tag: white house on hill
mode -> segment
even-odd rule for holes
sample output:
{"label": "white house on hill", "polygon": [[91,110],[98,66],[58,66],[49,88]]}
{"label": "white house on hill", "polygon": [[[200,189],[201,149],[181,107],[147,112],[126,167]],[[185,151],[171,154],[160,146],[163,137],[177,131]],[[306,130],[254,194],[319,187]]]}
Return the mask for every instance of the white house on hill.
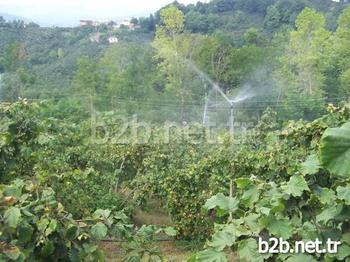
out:
{"label": "white house on hill", "polygon": [[118,38],[116,37],[109,37],[108,40],[109,44],[114,44],[119,42]]}

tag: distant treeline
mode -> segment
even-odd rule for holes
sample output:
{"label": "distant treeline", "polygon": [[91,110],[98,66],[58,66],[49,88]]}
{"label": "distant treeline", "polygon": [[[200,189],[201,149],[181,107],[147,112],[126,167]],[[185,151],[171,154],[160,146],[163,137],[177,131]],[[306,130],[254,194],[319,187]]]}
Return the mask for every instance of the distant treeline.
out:
{"label": "distant treeline", "polygon": [[[197,4],[191,4],[187,5],[181,4],[176,1],[170,5],[174,5],[185,14],[186,20],[186,29],[194,33],[212,33],[216,31],[243,31],[250,27],[255,27],[260,29],[269,35],[286,26],[290,27],[294,27],[296,17],[304,8],[309,7],[325,14],[327,18],[327,25],[329,29],[334,30],[337,25],[337,19],[342,10],[349,4],[349,0],[342,0],[338,2],[330,0],[214,0],[207,3],[197,2]],[[156,25],[161,22],[160,15],[162,9],[146,18],[140,18],[138,22],[143,30],[155,31]]]}

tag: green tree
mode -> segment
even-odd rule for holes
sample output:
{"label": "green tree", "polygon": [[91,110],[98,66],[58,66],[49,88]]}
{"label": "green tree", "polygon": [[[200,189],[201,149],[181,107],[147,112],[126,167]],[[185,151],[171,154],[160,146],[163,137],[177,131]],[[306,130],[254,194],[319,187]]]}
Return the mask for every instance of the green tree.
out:
{"label": "green tree", "polygon": [[192,63],[192,55],[196,47],[196,38],[184,33],[184,24],[185,22],[184,15],[180,10],[173,6],[167,8],[162,10],[160,14],[162,24],[157,26],[156,34],[153,46],[156,50],[156,58],[159,62],[158,66],[160,72],[166,77],[166,82],[165,91],[168,92],[169,96],[174,96],[180,101],[180,105],[182,109],[180,118],[184,119],[184,105],[187,100],[191,101],[194,99],[198,99],[198,95],[205,93],[199,84],[198,86],[198,76],[197,79],[193,75],[198,75],[198,71]]}
{"label": "green tree", "polygon": [[207,16],[202,14],[194,10],[189,12],[186,15],[186,28],[192,32],[194,33],[203,32],[207,32],[208,30],[208,23]]}
{"label": "green tree", "polygon": [[35,82],[35,76],[25,68],[24,64],[28,56],[25,45],[21,44],[18,42],[13,42],[6,47],[0,58],[0,63],[2,70],[4,74],[1,78],[0,84],[0,88],[2,95],[1,99],[12,101],[24,96],[26,93],[26,89],[30,89]]}
{"label": "green tree", "polygon": [[271,35],[271,33],[276,31],[281,25],[281,16],[280,12],[276,6],[274,5],[270,6],[269,6],[267,10],[267,13],[264,20],[264,27]]}
{"label": "green tree", "polygon": [[350,95],[350,48],[349,50],[350,42],[350,7],[347,7],[343,12],[339,18],[337,31],[335,32],[334,41],[335,62],[337,66],[337,72],[339,72],[340,82],[342,90],[348,95]]}
{"label": "green tree", "polygon": [[242,86],[245,82],[249,81],[254,72],[263,66],[264,60],[266,60],[269,56],[270,51],[266,48],[256,46],[252,40],[252,45],[246,45],[240,48],[235,48],[226,41],[226,40],[219,37],[210,37],[206,36],[200,38],[193,55],[193,58],[203,71],[207,73],[211,78],[221,86],[225,93],[227,93]]}
{"label": "green tree", "polygon": [[5,50],[1,53],[0,60],[0,64],[4,67],[5,71],[10,72],[14,72],[20,65],[21,60],[23,60],[25,56],[25,52],[23,44],[22,46],[19,42],[14,42],[6,46]]}
{"label": "green tree", "polygon": [[348,69],[341,74],[340,79],[341,86],[344,91],[347,95],[350,95],[350,68]]}
{"label": "green tree", "polygon": [[[290,33],[290,40],[285,55],[281,58],[282,68],[280,71],[281,79],[281,83],[279,84],[282,88],[286,99],[290,99],[287,104],[293,110],[293,102],[302,108],[322,108],[322,104],[324,91],[325,77],[324,73],[328,65],[328,60],[329,40],[332,34],[325,29],[325,20],[324,16],[309,8],[306,8],[301,12],[296,21],[296,30]],[[297,112],[305,112],[299,108]]]}
{"label": "green tree", "polygon": [[165,36],[166,37],[170,37],[172,41],[177,36],[175,35],[181,34],[184,30],[185,18],[183,13],[178,9],[174,6],[170,6],[170,7],[163,9],[160,14],[162,25],[158,26],[157,29],[157,37]]}
{"label": "green tree", "polygon": [[246,45],[254,45],[259,46],[263,45],[265,41],[259,32],[256,28],[251,28],[247,30],[246,31],[244,34],[244,40]]}
{"label": "green tree", "polygon": [[[142,105],[153,97],[155,93],[155,83],[157,74],[155,64],[153,60],[153,53],[151,49],[137,44],[121,43],[107,49],[104,53],[98,64],[98,69],[101,79],[102,87],[105,91],[104,95],[108,95],[111,99],[127,99],[131,101],[125,106],[129,112],[135,113],[135,109],[140,109],[140,105]],[[132,103],[133,100],[136,103]]]}
{"label": "green tree", "polygon": [[82,57],[77,62],[77,68],[72,84],[73,90],[77,98],[89,108],[92,106],[94,101],[95,101],[96,97],[100,92],[99,87],[100,87],[99,82],[99,77],[97,71],[97,66],[95,62],[87,57]]}

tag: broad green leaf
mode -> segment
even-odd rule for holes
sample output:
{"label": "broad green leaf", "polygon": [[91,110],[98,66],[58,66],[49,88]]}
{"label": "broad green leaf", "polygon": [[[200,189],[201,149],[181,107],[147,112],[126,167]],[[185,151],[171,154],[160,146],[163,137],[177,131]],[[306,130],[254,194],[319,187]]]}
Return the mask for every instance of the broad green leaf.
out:
{"label": "broad green leaf", "polygon": [[5,211],[4,216],[4,220],[7,225],[12,228],[16,228],[20,220],[21,214],[20,209],[16,207],[10,207],[9,209]]}
{"label": "broad green leaf", "polygon": [[129,220],[128,216],[124,215],[126,214],[120,211],[119,212],[115,212],[114,215],[114,217],[115,219],[123,221],[125,223],[127,223]]}
{"label": "broad green leaf", "polygon": [[111,212],[110,210],[105,210],[99,209],[95,211],[93,215],[94,218],[101,218],[106,219],[110,216]]}
{"label": "broad green leaf", "polygon": [[340,204],[341,208],[342,207],[341,211],[340,211],[335,218],[336,221],[345,221],[349,220],[350,214],[350,206]]}
{"label": "broad green leaf", "polygon": [[317,260],[313,258],[313,256],[305,254],[299,253],[300,254],[295,254],[291,255],[286,259],[283,261],[290,262],[316,262]]}
{"label": "broad green leaf", "polygon": [[285,240],[289,239],[292,235],[293,233],[293,229],[289,220],[287,219],[279,219],[271,218],[267,226],[267,228],[271,234],[272,234],[278,237],[282,237]]}
{"label": "broad green leaf", "polygon": [[58,225],[57,221],[58,220],[52,219],[47,227],[45,231],[45,235],[48,236],[52,233],[56,231]]}
{"label": "broad green leaf", "polygon": [[177,230],[176,230],[172,227],[167,227],[165,228],[164,229],[164,233],[169,236],[176,236],[178,234]]}
{"label": "broad green leaf", "polygon": [[32,237],[33,233],[33,228],[31,226],[27,225],[28,226],[20,226],[18,229],[18,240],[24,243],[26,243],[30,241]]}
{"label": "broad green leaf", "polygon": [[316,154],[313,154],[309,156],[304,163],[301,164],[301,173],[304,175],[311,174],[309,175],[317,173],[321,167],[318,157]]}
{"label": "broad green leaf", "polygon": [[271,255],[266,254],[266,255],[259,254],[258,249],[258,245],[256,240],[252,238],[250,238],[239,242],[238,245],[237,252],[239,257],[242,261],[249,262],[263,262],[266,258],[270,256]]}
{"label": "broad green leaf", "polygon": [[344,200],[346,205],[350,205],[350,188],[349,186],[345,186],[345,187],[340,186],[336,189],[338,197],[338,198],[342,200]]}
{"label": "broad green leaf", "polygon": [[341,240],[342,243],[346,243],[346,244],[350,245],[350,233],[346,233],[342,235]]}
{"label": "broad green leaf", "polygon": [[259,197],[259,189],[256,187],[258,186],[252,185],[254,186],[250,186],[244,193],[241,199],[242,204],[246,206],[247,207],[252,207],[252,205],[258,201]]}
{"label": "broad green leaf", "polygon": [[258,220],[260,217],[260,215],[258,214],[251,213],[246,217],[244,218],[245,224],[249,227],[250,231],[251,231],[257,234],[260,233],[260,232],[262,229],[258,221]]}
{"label": "broad green leaf", "polygon": [[31,214],[33,213],[29,212],[27,208],[22,208],[21,210],[24,216],[31,217],[35,216],[33,215],[35,214]]}
{"label": "broad green leaf", "polygon": [[271,209],[266,207],[261,207],[256,209],[262,214],[268,216],[270,213]]}
{"label": "broad green leaf", "polygon": [[4,194],[7,196],[13,196],[17,198],[19,198],[21,197],[23,188],[25,184],[23,180],[17,179],[13,181],[11,185],[6,187],[4,191]]}
{"label": "broad green leaf", "polygon": [[235,180],[235,181],[237,188],[242,189],[243,189],[250,185],[251,184],[251,180],[247,178],[239,178]]}
{"label": "broad green leaf", "polygon": [[332,206],[324,208],[321,213],[316,216],[316,221],[318,222],[322,222],[325,224],[330,220],[334,219],[336,216],[340,214],[343,208],[343,206],[341,205],[332,205]]}
{"label": "broad green leaf", "polygon": [[44,232],[49,224],[50,222],[47,218],[44,218],[40,219],[38,222],[37,220],[37,225],[38,229],[41,233],[45,233]]}
{"label": "broad green leaf", "polygon": [[41,251],[41,255],[44,257],[48,257],[49,256],[54,252],[55,248],[55,247],[52,241],[47,241],[49,242],[46,242]]}
{"label": "broad green leaf", "polygon": [[298,228],[298,232],[304,241],[305,240],[312,241],[316,239],[316,238],[320,238],[318,231],[315,225],[310,222],[306,221],[301,228]]}
{"label": "broad green leaf", "polygon": [[322,204],[330,204],[334,202],[336,198],[336,196],[333,190],[326,188],[318,188],[315,192],[315,193]]}
{"label": "broad green leaf", "polygon": [[227,224],[222,227],[221,230],[229,233],[233,233],[235,236],[237,238],[241,236],[250,235],[251,232],[243,225],[240,224],[244,221],[240,220],[238,223],[238,220],[232,220],[230,224]]}
{"label": "broad green leaf", "polygon": [[207,245],[213,248],[217,251],[222,251],[225,247],[233,245],[235,241],[235,237],[233,233],[234,232],[230,233],[225,231],[218,231],[220,232],[216,232],[212,237],[211,241],[207,243],[209,244]]}
{"label": "broad green leaf", "polygon": [[290,220],[292,226],[295,227],[299,228],[302,227],[302,218],[296,214],[294,214]]}
{"label": "broad green leaf", "polygon": [[96,225],[92,226],[91,231],[92,236],[95,238],[99,240],[104,238],[105,236],[106,238],[107,232],[107,228],[103,223],[99,222]]}
{"label": "broad green leaf", "polygon": [[344,244],[341,244],[338,248],[336,256],[340,261],[344,261],[345,259],[346,258],[350,256],[350,246],[346,244],[342,243]]}
{"label": "broad green leaf", "polygon": [[201,262],[227,262],[227,256],[225,252],[219,252],[215,250],[211,249],[207,249],[207,250],[202,251],[197,254],[196,261]]}
{"label": "broad green leaf", "polygon": [[79,233],[78,231],[78,227],[75,225],[70,225],[66,231],[66,237],[68,240],[72,240],[76,238],[77,237]]}
{"label": "broad green leaf", "polygon": [[345,123],[342,127],[338,128],[330,128],[325,131],[322,137],[320,144],[320,156],[321,164],[326,168],[333,174],[339,176],[350,176],[350,123]]}
{"label": "broad green leaf", "polygon": [[290,179],[290,180],[285,187],[286,193],[296,197],[300,197],[303,193],[305,191],[309,191],[309,188],[303,176],[299,175],[293,175]]}
{"label": "broad green leaf", "polygon": [[137,234],[141,236],[142,235],[144,237],[148,238],[153,236],[158,230],[158,228],[154,225],[144,225],[138,230]]}
{"label": "broad green leaf", "polygon": [[204,208],[208,210],[213,209],[217,207],[228,212],[233,212],[238,209],[238,207],[239,201],[235,198],[231,198],[226,196],[221,193],[220,193],[216,195],[207,200],[204,206]]}

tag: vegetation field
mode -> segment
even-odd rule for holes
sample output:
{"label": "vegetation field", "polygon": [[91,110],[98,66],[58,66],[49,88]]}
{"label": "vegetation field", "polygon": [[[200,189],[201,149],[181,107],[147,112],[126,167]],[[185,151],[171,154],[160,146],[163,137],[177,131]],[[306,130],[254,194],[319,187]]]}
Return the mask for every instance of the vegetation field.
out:
{"label": "vegetation field", "polygon": [[[185,5],[175,2],[166,6],[149,17],[133,18],[135,29],[117,28],[107,24],[75,27],[41,27],[33,23],[0,20],[0,261],[168,261],[209,262],[242,261],[250,262],[267,261],[307,262],[312,261],[350,261],[350,7],[348,1],[288,0],[213,0],[207,3]],[[328,240],[340,241],[337,252],[259,252],[260,240],[267,241],[272,237],[280,238],[290,244],[319,240],[323,250]],[[118,44],[107,41],[110,36],[118,37]]]}

